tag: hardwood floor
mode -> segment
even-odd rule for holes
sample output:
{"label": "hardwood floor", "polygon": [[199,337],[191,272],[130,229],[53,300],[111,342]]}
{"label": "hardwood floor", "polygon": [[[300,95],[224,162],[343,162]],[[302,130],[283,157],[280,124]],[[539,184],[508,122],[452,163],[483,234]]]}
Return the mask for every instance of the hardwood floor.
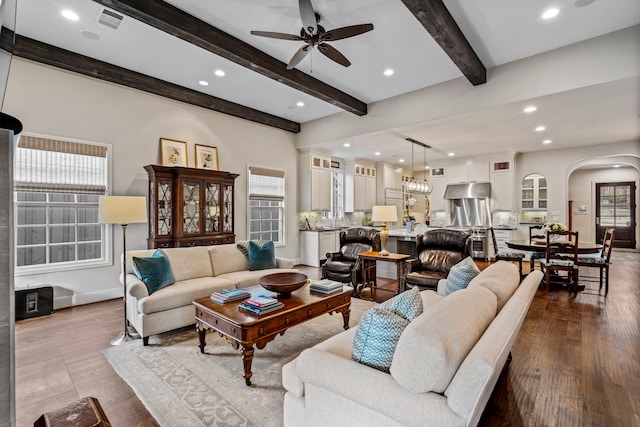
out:
{"label": "hardwood floor", "polygon": [[[538,291],[512,350],[513,360],[504,370],[480,422],[480,426],[640,426],[640,268],[640,253],[613,251],[609,294],[607,298],[597,295],[597,283],[586,283],[587,289],[576,297],[565,291]],[[15,322],[17,426],[32,426],[35,419],[44,412],[60,408],[81,397],[90,396],[97,397],[113,426],[157,426],[155,422],[127,384],[123,382],[103,356],[102,351],[120,331],[122,317],[122,305],[119,299],[56,311],[47,317]],[[381,279],[375,300],[382,301],[394,295],[396,281]],[[299,266],[300,270],[314,278],[319,276],[319,269]],[[479,263],[482,269],[487,263]]]}

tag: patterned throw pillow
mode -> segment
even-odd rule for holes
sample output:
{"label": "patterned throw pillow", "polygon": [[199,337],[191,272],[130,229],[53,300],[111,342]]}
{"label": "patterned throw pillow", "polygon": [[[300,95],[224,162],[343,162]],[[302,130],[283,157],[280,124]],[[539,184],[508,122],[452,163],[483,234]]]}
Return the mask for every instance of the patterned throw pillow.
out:
{"label": "patterned throw pillow", "polygon": [[462,260],[453,266],[451,268],[446,280],[445,295],[447,295],[458,290],[466,288],[470,281],[481,272],[471,257],[467,257]]}
{"label": "patterned throw pillow", "polygon": [[410,290],[406,291],[380,304],[379,306],[400,316],[407,320],[411,321],[423,313],[423,305],[419,287],[415,286]]}
{"label": "patterned throw pillow", "polygon": [[261,246],[254,241],[249,241],[248,250],[249,255],[248,258],[250,271],[269,269],[277,267],[275,256],[275,249],[273,241],[268,241]]}
{"label": "patterned throw pillow", "polygon": [[352,352],[352,358],[356,361],[363,364],[385,372],[389,372],[396,346],[404,329],[411,322],[392,312],[378,306],[371,309],[364,313],[359,323],[355,334]]}
{"label": "patterned throw pillow", "polygon": [[352,357],[355,361],[385,372],[389,372],[396,346],[405,327],[423,312],[423,305],[418,286],[409,290],[367,311],[360,320],[354,338]]}
{"label": "patterned throw pillow", "polygon": [[151,257],[133,257],[132,262],[134,271],[137,277],[144,283],[148,290],[149,295],[165,287],[175,283],[175,279],[168,259],[166,255],[162,250],[157,249]]}

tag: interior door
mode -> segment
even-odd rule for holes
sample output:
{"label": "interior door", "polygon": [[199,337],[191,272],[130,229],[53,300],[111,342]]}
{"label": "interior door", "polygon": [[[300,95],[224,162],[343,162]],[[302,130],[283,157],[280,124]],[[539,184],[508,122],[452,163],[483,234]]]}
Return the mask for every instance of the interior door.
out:
{"label": "interior door", "polygon": [[597,241],[600,242],[604,235],[604,229],[612,227],[615,229],[614,247],[623,248],[635,248],[636,222],[635,182],[618,182],[614,183],[596,183],[596,233]]}

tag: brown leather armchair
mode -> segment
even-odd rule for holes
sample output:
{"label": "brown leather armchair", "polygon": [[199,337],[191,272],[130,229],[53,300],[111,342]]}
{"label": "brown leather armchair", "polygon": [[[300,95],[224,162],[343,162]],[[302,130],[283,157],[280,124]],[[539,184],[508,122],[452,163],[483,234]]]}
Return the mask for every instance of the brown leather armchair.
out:
{"label": "brown leather armchair", "polygon": [[366,251],[381,251],[381,246],[380,233],[377,229],[356,227],[341,231],[339,235],[340,241],[340,252],[327,253],[327,260],[322,267],[322,278],[326,278],[332,280],[351,284],[355,291],[357,284],[362,282],[359,254]]}
{"label": "brown leather armchair", "polygon": [[400,289],[404,290],[416,286],[422,289],[435,289],[440,279],[446,278],[452,266],[472,254],[472,243],[471,232],[445,229],[434,229],[416,237],[416,246],[418,258],[407,260],[407,265],[401,278]]}

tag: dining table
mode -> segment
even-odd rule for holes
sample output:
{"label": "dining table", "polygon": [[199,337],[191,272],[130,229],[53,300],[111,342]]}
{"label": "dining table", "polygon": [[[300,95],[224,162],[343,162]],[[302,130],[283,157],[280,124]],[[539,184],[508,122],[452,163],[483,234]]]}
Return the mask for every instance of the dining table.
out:
{"label": "dining table", "polygon": [[[525,240],[514,240],[506,241],[505,244],[512,249],[522,250],[532,252],[546,252],[546,240],[531,240],[527,239]],[[578,241],[578,254],[596,254],[601,252],[603,245],[598,243]]]}

